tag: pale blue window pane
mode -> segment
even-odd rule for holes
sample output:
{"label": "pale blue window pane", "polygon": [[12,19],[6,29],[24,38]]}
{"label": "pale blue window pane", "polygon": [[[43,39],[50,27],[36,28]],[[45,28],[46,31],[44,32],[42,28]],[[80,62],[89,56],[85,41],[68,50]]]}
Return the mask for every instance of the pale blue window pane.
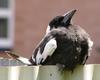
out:
{"label": "pale blue window pane", "polygon": [[8,8],[9,2],[9,0],[0,0],[0,8]]}
{"label": "pale blue window pane", "polygon": [[0,18],[0,38],[7,38],[7,35],[8,31],[7,33],[8,29],[8,22],[7,18]]}

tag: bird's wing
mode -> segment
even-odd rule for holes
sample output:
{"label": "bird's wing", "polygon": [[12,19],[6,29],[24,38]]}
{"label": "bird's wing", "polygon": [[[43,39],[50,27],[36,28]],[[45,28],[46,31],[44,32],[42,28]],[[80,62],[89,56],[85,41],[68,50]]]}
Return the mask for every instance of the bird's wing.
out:
{"label": "bird's wing", "polygon": [[54,37],[53,39],[49,40],[49,42],[45,45],[44,50],[42,54],[42,62],[46,61],[45,60],[48,56],[52,56],[52,55],[56,49],[57,47],[57,43]]}
{"label": "bird's wing", "polygon": [[[38,56],[37,54],[36,58],[37,56],[36,61],[37,62],[39,62],[35,64],[40,64],[42,62],[43,63],[46,59],[47,57],[52,55],[56,49],[57,47],[57,43],[55,39],[55,38],[51,39],[46,43],[46,44],[42,53],[41,52],[41,57],[40,55]],[[38,54],[39,54],[39,53],[38,52]]]}
{"label": "bird's wing", "polygon": [[36,57],[36,62],[35,60],[36,64],[40,64],[42,56],[41,51],[40,53],[40,49],[39,47]]}

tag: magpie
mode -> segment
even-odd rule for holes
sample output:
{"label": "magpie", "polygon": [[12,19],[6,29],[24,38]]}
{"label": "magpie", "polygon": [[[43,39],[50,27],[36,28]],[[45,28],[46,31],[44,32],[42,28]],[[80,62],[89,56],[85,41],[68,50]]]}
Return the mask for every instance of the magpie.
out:
{"label": "magpie", "polygon": [[76,66],[81,64],[85,64],[88,57],[90,53],[91,49],[93,45],[93,42],[90,37],[88,33],[82,28],[76,25],[72,24],[71,20],[72,20],[73,15],[75,14],[76,10],[72,10],[66,13],[66,14],[61,16],[57,16],[53,19],[50,22],[48,26],[46,31],[46,35],[44,37],[37,46],[33,52],[33,54],[30,59],[29,61],[34,65],[61,65],[59,66],[63,69],[66,69],[73,70]]}
{"label": "magpie", "polygon": [[66,13],[66,14],[54,17],[49,23],[49,24],[46,30],[46,33],[43,38],[39,43],[34,50],[30,59],[29,59],[22,57],[9,53],[8,54],[14,57],[14,55],[16,59],[19,60],[24,63],[28,65],[58,65],[59,68],[71,70],[73,71],[76,66],[78,65],[85,64],[87,60],[93,45],[93,41],[91,39],[89,35],[84,29],[79,26],[73,24],[72,22],[72,18],[76,11],[77,10],[71,10]]}

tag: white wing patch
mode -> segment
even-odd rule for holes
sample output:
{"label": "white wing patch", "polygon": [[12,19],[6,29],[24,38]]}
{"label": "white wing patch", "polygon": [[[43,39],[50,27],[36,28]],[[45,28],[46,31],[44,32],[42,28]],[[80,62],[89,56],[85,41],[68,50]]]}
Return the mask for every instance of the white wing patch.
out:
{"label": "white wing patch", "polygon": [[44,62],[47,57],[52,55],[57,47],[57,43],[54,37],[53,39],[52,39],[49,41],[48,42],[45,46],[44,49],[43,53],[40,53],[40,47],[39,49],[36,56],[36,61],[35,61],[38,66],[41,62]]}
{"label": "white wing patch", "polygon": [[57,47],[57,43],[55,39],[56,38],[54,38],[50,40],[46,45],[42,54],[42,62],[44,62],[47,57],[47,56],[51,56],[53,54]]}

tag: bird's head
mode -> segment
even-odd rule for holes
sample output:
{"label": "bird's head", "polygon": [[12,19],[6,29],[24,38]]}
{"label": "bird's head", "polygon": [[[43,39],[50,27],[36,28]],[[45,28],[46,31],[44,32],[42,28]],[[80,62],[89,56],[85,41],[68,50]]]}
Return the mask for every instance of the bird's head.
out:
{"label": "bird's head", "polygon": [[73,16],[76,11],[75,8],[74,10],[68,11],[66,14],[54,17],[49,23],[48,27],[47,28],[46,33],[47,33],[54,28],[63,27],[67,27],[71,24],[71,20]]}

